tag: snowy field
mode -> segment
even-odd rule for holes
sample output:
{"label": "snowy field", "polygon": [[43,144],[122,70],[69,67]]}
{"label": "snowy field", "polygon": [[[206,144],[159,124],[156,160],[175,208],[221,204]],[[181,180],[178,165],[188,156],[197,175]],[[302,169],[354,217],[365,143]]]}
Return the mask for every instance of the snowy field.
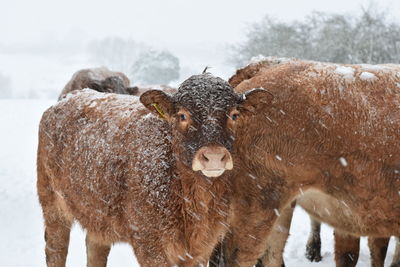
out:
{"label": "snowy field", "polygon": [[[36,194],[36,171],[35,167],[36,159],[37,137],[38,124],[43,111],[55,102],[54,101],[44,100],[0,100],[0,123],[1,127],[0,136],[0,256],[1,262],[0,266],[11,267],[45,266],[43,227],[41,211]],[[333,239],[332,230],[327,226],[322,226],[322,252],[323,260],[319,263],[309,263],[304,256],[305,248],[309,227],[309,218],[301,209],[296,209],[291,230],[291,235],[285,250],[285,256],[286,266],[334,266],[333,255]],[[84,231],[76,224],[71,233],[71,238],[67,266],[86,266],[84,240]],[[110,253],[108,266],[139,266],[135,260],[131,248],[125,244],[119,244],[114,246]],[[366,239],[362,238],[361,251],[358,266],[369,266],[369,253],[366,243]],[[393,239],[387,253],[386,266],[391,260],[394,250]]]}

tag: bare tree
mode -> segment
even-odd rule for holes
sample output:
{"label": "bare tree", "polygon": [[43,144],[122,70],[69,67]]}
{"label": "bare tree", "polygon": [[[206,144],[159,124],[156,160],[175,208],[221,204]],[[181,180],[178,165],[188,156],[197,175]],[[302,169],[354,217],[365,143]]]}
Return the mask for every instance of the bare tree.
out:
{"label": "bare tree", "polygon": [[148,50],[140,55],[138,59],[134,62],[130,71],[132,79],[141,83],[146,84],[166,84],[179,78],[180,67],[178,58],[168,51],[164,51]]}
{"label": "bare tree", "polygon": [[133,63],[138,59],[139,55],[146,51],[150,49],[147,45],[135,41],[131,39],[126,39],[115,37],[109,37],[104,39],[92,41],[89,45],[88,49],[91,61],[99,65],[105,66],[113,70],[120,71],[128,73]]}
{"label": "bare tree", "polygon": [[361,14],[357,16],[338,14],[331,14],[315,12],[303,20],[286,23],[267,17],[250,27],[245,41],[233,47],[233,55],[231,59],[235,65],[241,65],[253,57],[261,54],[266,55],[286,57],[294,57],[306,59],[342,63],[400,63],[400,23],[390,23],[387,19],[387,11],[382,11],[372,3],[368,8],[363,8]]}

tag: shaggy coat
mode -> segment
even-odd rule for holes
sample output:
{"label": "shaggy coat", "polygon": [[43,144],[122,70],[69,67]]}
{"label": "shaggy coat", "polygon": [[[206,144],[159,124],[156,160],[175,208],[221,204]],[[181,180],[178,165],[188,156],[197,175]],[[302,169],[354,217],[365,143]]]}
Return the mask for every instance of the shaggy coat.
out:
{"label": "shaggy coat", "polygon": [[[321,261],[320,216],[328,210],[331,214],[326,222],[332,225],[355,223],[352,216],[345,216],[346,219],[343,218],[343,209],[348,210],[343,201],[327,196],[316,196],[313,194],[301,194],[297,199],[297,203],[311,215],[311,229],[308,241],[306,247],[306,257],[311,261]],[[257,266],[263,266],[263,262],[268,266],[281,266],[283,263],[283,250],[289,233],[290,223],[293,212],[293,208],[287,207],[281,213],[276,223],[278,227],[274,227],[268,239],[272,242],[267,242],[267,251]],[[358,258],[360,238],[340,229],[344,227],[340,227],[335,229],[335,257],[337,262],[342,261],[345,266],[355,266]],[[293,58],[292,59],[271,57],[266,57],[261,60],[251,64],[244,68],[237,70],[236,74],[229,79],[231,85],[236,86],[243,81],[253,77],[275,65],[285,63],[295,63],[301,61]],[[379,238],[369,237],[368,242],[371,253],[371,264],[376,267],[383,266],[386,254],[389,238]],[[391,266],[400,266],[400,257],[398,252],[400,249],[400,244],[396,240],[396,252],[393,258]],[[389,68],[400,71],[400,66],[391,64],[376,66],[364,66],[373,68],[377,71],[382,68]],[[361,79],[368,80],[368,75],[373,78],[369,73],[362,73]]]}
{"label": "shaggy coat", "polygon": [[[340,209],[340,219],[351,219],[350,223],[338,222],[338,213],[330,213],[329,209],[321,209],[318,219],[329,223],[345,233],[357,236],[366,235],[376,237],[387,237],[400,234],[400,145],[398,141],[400,136],[400,76],[399,67],[394,65],[373,66],[369,65],[346,65],[301,61],[293,61],[276,64],[264,69],[258,69],[252,78],[246,78],[236,86],[235,90],[241,93],[253,88],[264,88],[272,94],[270,101],[264,104],[261,112],[239,119],[235,130],[236,138],[234,158],[238,159],[235,170],[237,177],[243,177],[234,181],[235,198],[233,202],[235,214],[231,227],[232,232],[228,237],[225,246],[225,255],[228,266],[251,266],[265,253],[268,235],[280,216],[282,211],[300,195],[305,194],[317,201],[326,197],[338,199],[346,207]],[[349,266],[347,260],[336,258],[337,266]]]}
{"label": "shaggy coat", "polygon": [[47,266],[65,266],[71,224],[76,220],[87,232],[86,242],[88,266],[105,266],[111,245],[116,242],[126,242],[131,244],[141,266],[205,266],[215,245],[225,233],[231,216],[230,202],[231,182],[229,169],[233,167],[230,152],[234,138],[231,128],[236,119],[236,106],[254,108],[251,104],[266,92],[259,90],[246,94],[246,100],[234,92],[224,80],[205,74],[192,77],[183,83],[176,94],[171,96],[156,90],[145,92],[140,99],[142,106],[137,97],[112,94],[101,94],[91,90],[84,90],[68,96],[46,111],[40,122],[37,166],[38,170],[37,190],[45,221],[46,256]]}
{"label": "shaggy coat", "polygon": [[122,94],[128,94],[135,95],[138,91],[138,87],[130,87],[130,82],[127,76],[121,72],[115,72],[108,69],[104,67],[99,68],[83,69],[78,71],[74,73],[71,79],[65,86],[60,95],[58,100],[62,99],[65,95],[75,90],[81,90],[87,88],[93,89],[99,92],[104,92]]}

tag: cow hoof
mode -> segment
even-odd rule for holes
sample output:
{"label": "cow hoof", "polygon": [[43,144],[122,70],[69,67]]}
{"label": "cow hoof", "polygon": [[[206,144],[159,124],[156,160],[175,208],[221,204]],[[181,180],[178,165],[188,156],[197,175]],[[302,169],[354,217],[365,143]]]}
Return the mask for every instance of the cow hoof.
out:
{"label": "cow hoof", "polygon": [[317,243],[312,243],[307,245],[306,248],[306,255],[305,253],[306,258],[312,262],[318,262],[322,260],[321,251],[321,246],[320,242],[315,242]]}

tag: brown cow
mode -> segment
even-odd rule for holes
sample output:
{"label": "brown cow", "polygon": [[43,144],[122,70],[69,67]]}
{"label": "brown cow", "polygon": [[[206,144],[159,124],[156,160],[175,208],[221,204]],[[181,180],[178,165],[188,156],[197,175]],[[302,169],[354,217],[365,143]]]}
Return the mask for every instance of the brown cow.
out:
{"label": "brown cow", "polygon": [[[235,75],[231,77],[229,81],[232,86],[236,86],[245,80],[254,77],[258,72],[266,70],[271,66],[292,61],[298,61],[298,59],[293,59],[270,57],[264,57],[257,62],[250,64],[246,67],[237,71]],[[345,247],[344,253],[349,255],[340,255],[340,251],[336,251],[335,256],[338,258],[349,258],[355,263],[357,262],[359,250],[359,238],[354,236],[347,235],[340,232],[335,233],[336,239],[336,245],[341,251]],[[311,229],[308,241],[306,247],[306,257],[311,261],[321,261],[321,240],[320,235],[321,223],[311,215]],[[285,234],[289,234],[289,231],[279,231],[273,235],[274,244],[267,245],[272,251],[265,253],[269,256],[274,255],[274,257],[266,257],[263,261],[269,262],[268,266],[280,266],[284,263],[280,252],[283,252],[287,237]],[[371,258],[372,266],[383,266],[389,239],[387,238],[369,238],[368,242],[371,252]],[[306,196],[304,197],[297,198],[297,203],[311,214],[315,214],[316,204]],[[285,225],[290,228],[290,221],[293,213],[293,209],[285,209],[285,215],[279,218],[279,225]],[[335,215],[335,209],[343,207],[343,204],[338,200],[334,199],[330,199],[331,203],[335,208],[331,208],[323,207],[324,211],[328,209],[334,215],[333,219],[337,216],[341,216],[342,211]],[[396,251],[391,266],[400,266],[400,243],[396,237]],[[398,66],[397,65],[385,65],[392,68],[398,68]],[[280,244],[276,241],[281,240]],[[283,221],[283,217],[287,221]]]}
{"label": "brown cow", "polygon": [[[46,258],[48,266],[64,266],[68,249],[70,227],[75,220],[87,231],[86,241],[88,266],[105,266],[111,245],[116,242],[126,242],[131,244],[141,266],[205,266],[213,248],[226,231],[231,211],[229,198],[230,194],[231,172],[224,172],[234,167],[230,152],[234,138],[231,128],[235,125],[238,114],[237,105],[244,109],[255,109],[263,95],[269,95],[263,90],[249,92],[243,97],[235,93],[226,81],[206,74],[191,77],[180,86],[179,91],[172,96],[156,90],[146,92],[139,98],[145,107],[141,106],[137,97],[112,94],[100,94],[91,90],[84,90],[77,94],[71,94],[46,111],[40,123],[37,167],[38,171],[37,189],[45,221]],[[146,108],[159,116],[154,117]]]}
{"label": "brown cow", "polygon": [[93,89],[99,92],[136,95],[138,91],[138,87],[130,87],[130,82],[127,76],[121,72],[115,72],[108,69],[104,67],[99,68],[83,69],[78,71],[74,73],[70,81],[66,84],[59,97],[58,100],[62,99],[65,95],[75,90],[81,90],[87,88]]}
{"label": "brown cow", "polygon": [[[280,226],[284,225],[286,230],[282,232],[282,227],[273,228],[274,233],[270,234],[269,240],[272,240],[273,244],[267,243],[268,249],[262,262],[266,262],[268,266],[279,266],[283,265],[283,251],[289,232],[291,217],[292,219],[293,209],[288,207],[283,210],[276,224]],[[302,195],[297,199],[297,203],[315,217],[311,216],[311,229],[308,241],[306,247],[306,257],[311,261],[320,261],[321,257],[320,224],[318,220],[319,215],[314,215],[316,210],[316,204],[306,196]],[[266,71],[272,66],[279,64],[299,61],[299,59],[291,58],[261,57],[246,67],[237,71],[235,75],[231,77],[229,81],[232,86],[236,86],[245,80],[249,79],[257,75],[261,72]],[[350,265],[356,265],[359,251],[359,238],[345,233],[337,229],[335,232],[335,245],[336,247],[335,256],[338,260],[342,258],[351,260]],[[383,266],[384,261],[388,244],[389,238],[375,238],[369,237],[368,244],[370,248],[372,266]],[[344,205],[338,200],[329,197],[328,201],[332,201],[332,207],[328,209],[332,214],[332,219],[342,215],[334,211]],[[400,245],[396,237],[396,251],[391,266],[400,266]],[[400,71],[399,65],[387,64],[378,66],[364,66],[366,67],[373,68],[377,71],[381,68],[388,67]],[[369,73],[363,73],[363,79],[368,78]],[[261,262],[256,266],[264,266]],[[328,208],[323,207],[325,212]]]}
{"label": "brown cow", "polygon": [[[346,65],[301,61],[278,64],[258,71],[254,77],[243,81],[236,87],[236,92],[245,92],[252,88],[262,87],[270,91],[273,96],[269,102],[264,104],[263,111],[238,120],[235,132],[237,136],[235,158],[240,159],[236,165],[237,178],[234,185],[236,195],[234,203],[235,216],[231,226],[232,232],[227,238],[225,254],[228,266],[252,266],[265,251],[268,234],[274,226],[279,227],[275,222],[283,210],[303,192],[317,202],[325,198],[335,198],[346,206],[341,218],[351,219],[350,224],[332,223],[338,216],[328,215],[318,218],[325,223],[327,216],[331,219],[330,224],[348,234],[359,236],[387,237],[400,234],[400,195],[400,146],[398,141],[400,136],[400,77],[399,66]],[[336,258],[337,266],[350,266],[354,264],[344,252],[345,258]]]}
{"label": "brown cow", "polygon": [[[281,215],[278,219],[277,225],[285,225],[286,230],[282,232],[281,227],[272,230],[276,232],[269,235],[274,237],[268,239],[273,240],[273,244],[267,243],[268,250],[263,260],[269,266],[281,266],[283,263],[283,250],[289,233],[290,223],[293,211],[291,208],[287,208],[282,211]],[[229,81],[231,85],[236,86],[245,80],[253,77],[262,71],[266,70],[270,67],[278,64],[299,61],[298,59],[293,59],[270,57],[264,57],[254,63],[250,64],[246,67],[237,71],[235,75],[231,77]],[[336,246],[337,250],[335,254],[336,259],[345,258],[351,259],[352,264],[356,264],[358,258],[359,248],[359,238],[342,232],[336,229],[335,234]],[[320,223],[316,219],[321,216],[315,215],[316,218],[310,217],[311,221],[311,229],[306,248],[306,257],[311,261],[321,261]],[[383,266],[386,254],[389,238],[374,238],[370,237],[368,242],[371,252],[371,258],[372,266]],[[306,196],[302,195],[297,199],[297,203],[311,214],[315,214],[317,204],[312,201]],[[339,200],[333,199],[327,199],[333,202],[331,208],[323,207],[324,211],[328,209],[332,214],[333,218],[342,215],[339,213],[335,213],[336,208],[344,205]],[[400,245],[396,237],[396,251],[391,266],[400,266]],[[387,64],[388,65],[370,66],[378,70],[381,67],[385,67],[394,68],[400,70],[399,65]],[[263,266],[260,262],[257,266]]]}
{"label": "brown cow", "polygon": [[[319,204],[315,203],[316,199],[311,199],[306,195],[303,194],[297,198],[297,203],[310,214],[316,217],[311,216],[311,229],[306,247],[306,257],[311,261],[321,261],[321,253],[320,224],[318,218],[328,209],[332,214],[331,218],[336,218],[342,216],[343,211],[335,212],[338,208],[341,210],[345,207],[341,201],[331,198],[325,200],[331,202],[329,207],[321,204],[320,199],[317,199]],[[274,233],[270,234],[274,238],[269,238],[273,243],[268,242],[266,255],[261,262],[265,262],[268,266],[279,266],[283,265],[283,252],[289,232],[290,224],[293,212],[292,208],[287,208],[282,211],[281,215],[278,219],[277,225],[285,225],[286,231],[282,231],[280,227],[272,229]],[[360,238],[355,236],[346,234],[339,229],[335,229],[335,244],[336,248],[335,255],[336,259],[349,259],[351,262],[347,265],[355,265],[358,259]],[[251,78],[261,71],[264,71],[271,66],[292,61],[298,61],[298,59],[291,59],[271,57],[265,57],[261,60],[249,65],[243,69],[239,69],[236,73],[229,81],[231,84],[236,86],[245,80]],[[371,262],[372,266],[383,266],[389,241],[389,238],[377,238],[369,237],[368,243],[371,253]],[[396,249],[391,266],[393,267],[400,266],[400,243],[396,237]],[[388,67],[400,70],[399,65],[388,64],[375,67],[377,70],[381,67]],[[259,262],[257,266],[264,266]],[[351,223],[350,220],[344,223]]]}

